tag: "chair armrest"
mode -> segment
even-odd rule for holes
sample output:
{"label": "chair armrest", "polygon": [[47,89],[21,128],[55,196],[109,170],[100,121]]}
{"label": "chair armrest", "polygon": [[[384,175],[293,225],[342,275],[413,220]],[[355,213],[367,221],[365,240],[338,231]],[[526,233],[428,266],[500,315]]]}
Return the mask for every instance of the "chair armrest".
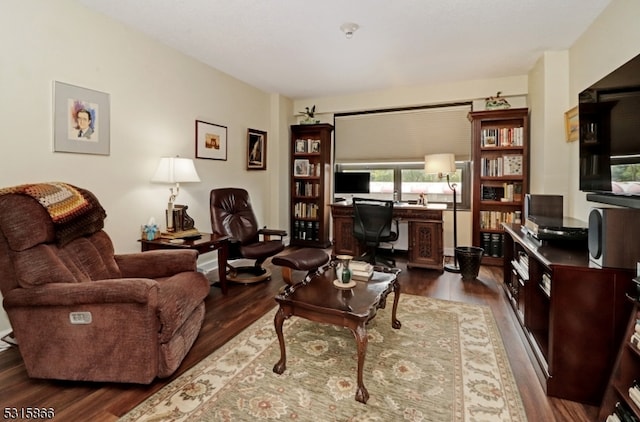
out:
{"label": "chair armrest", "polygon": [[173,249],[171,250],[155,250],[137,253],[115,255],[115,259],[123,277],[134,278],[149,278],[153,279],[172,276],[180,272],[197,271],[197,263],[198,251],[186,249],[183,250]]}
{"label": "chair armrest", "polygon": [[287,236],[287,232],[285,230],[275,229],[270,229],[265,227],[258,230],[258,234],[263,236],[268,240],[270,236],[279,236],[281,240],[283,237]]}
{"label": "chair armrest", "polygon": [[133,303],[157,305],[157,296],[158,286],[156,281],[148,279],[134,278],[102,280],[77,283],[51,283],[29,288],[20,288],[9,291],[4,298],[3,306],[7,309],[21,307],[52,306],[68,306],[88,304]]}

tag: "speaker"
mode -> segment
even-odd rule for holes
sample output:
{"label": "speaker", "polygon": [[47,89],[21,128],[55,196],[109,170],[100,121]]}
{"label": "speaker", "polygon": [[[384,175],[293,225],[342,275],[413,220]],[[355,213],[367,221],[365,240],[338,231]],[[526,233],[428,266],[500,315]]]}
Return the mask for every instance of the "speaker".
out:
{"label": "speaker", "polygon": [[636,269],[636,263],[640,260],[640,210],[624,208],[592,208],[589,214],[588,225],[588,245],[590,261],[601,267],[606,267]]}

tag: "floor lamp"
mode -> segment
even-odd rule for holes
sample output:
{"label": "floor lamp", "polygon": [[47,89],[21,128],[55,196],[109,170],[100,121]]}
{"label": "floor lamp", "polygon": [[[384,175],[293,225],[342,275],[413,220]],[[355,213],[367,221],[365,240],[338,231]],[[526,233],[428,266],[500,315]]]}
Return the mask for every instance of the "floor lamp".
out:
{"label": "floor lamp", "polygon": [[456,172],[455,162],[455,158],[454,154],[447,153],[443,154],[433,154],[425,156],[425,173],[430,174],[437,174],[440,179],[442,179],[446,173],[446,178],[448,186],[453,192],[453,242],[454,248],[453,259],[453,264],[448,264],[444,266],[444,270],[451,272],[458,273],[460,272],[455,251],[457,247],[457,184],[450,181],[450,174]]}

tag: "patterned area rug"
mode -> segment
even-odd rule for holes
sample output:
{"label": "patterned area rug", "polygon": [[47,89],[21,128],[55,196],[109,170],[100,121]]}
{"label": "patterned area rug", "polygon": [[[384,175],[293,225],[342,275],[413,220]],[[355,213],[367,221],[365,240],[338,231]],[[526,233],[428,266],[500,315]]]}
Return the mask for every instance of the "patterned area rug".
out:
{"label": "patterned area rug", "polygon": [[274,309],[190,370],[124,416],[121,421],[244,421],[267,420],[328,421],[526,421],[525,411],[491,310],[487,307],[402,294],[397,312],[403,328],[396,330],[391,328],[391,296],[386,307],[368,324],[368,345],[364,368],[364,383],[371,396],[366,405],[355,401],[357,357],[355,339],[349,330],[293,317],[283,323],[287,357],[287,369],[281,376],[273,373],[272,368],[279,359],[280,351],[273,324]]}

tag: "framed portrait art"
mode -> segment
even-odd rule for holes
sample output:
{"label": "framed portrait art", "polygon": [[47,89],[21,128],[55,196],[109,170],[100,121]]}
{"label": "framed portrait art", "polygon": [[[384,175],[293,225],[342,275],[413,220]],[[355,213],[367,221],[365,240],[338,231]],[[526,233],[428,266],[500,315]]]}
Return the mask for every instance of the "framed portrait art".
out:
{"label": "framed portrait art", "polygon": [[252,129],[248,129],[247,142],[247,170],[266,170],[267,137],[267,133],[263,131]]}
{"label": "framed portrait art", "polygon": [[54,81],[53,93],[54,103],[54,127],[53,146],[54,152],[65,152],[104,155],[110,155],[110,111],[109,94],[60,82]]}
{"label": "framed portrait art", "polygon": [[196,120],[196,158],[219,160],[227,161],[227,127]]}

